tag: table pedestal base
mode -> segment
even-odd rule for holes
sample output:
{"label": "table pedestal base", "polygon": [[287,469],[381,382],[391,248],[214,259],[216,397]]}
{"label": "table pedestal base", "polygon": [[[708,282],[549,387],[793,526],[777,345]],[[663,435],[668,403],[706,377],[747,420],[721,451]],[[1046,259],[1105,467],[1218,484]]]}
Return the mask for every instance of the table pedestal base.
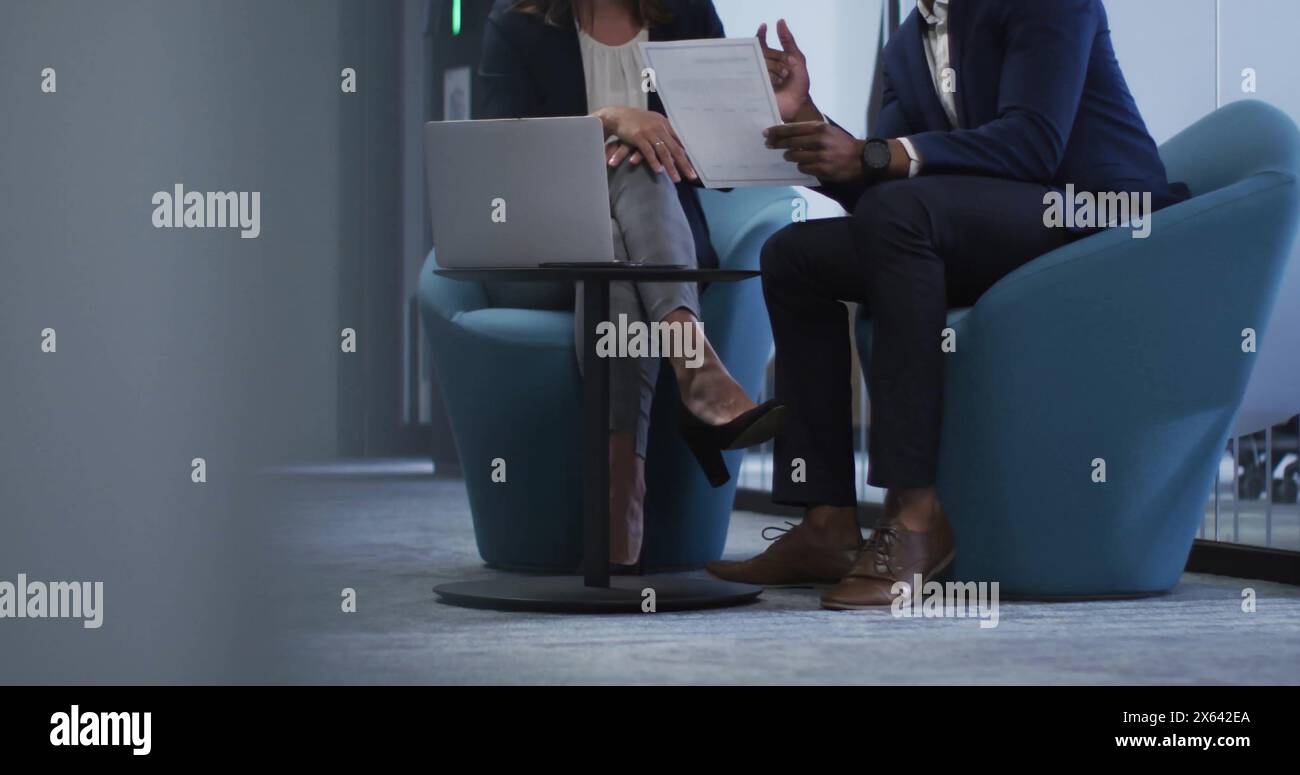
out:
{"label": "table pedestal base", "polygon": [[513,576],[442,584],[433,589],[444,603],[466,607],[502,610],[577,613],[642,613],[643,601],[648,599],[643,590],[654,589],[655,612],[716,608],[743,604],[753,601],[762,591],[762,587],[704,578],[666,576],[613,577],[609,587],[588,587],[580,576]]}

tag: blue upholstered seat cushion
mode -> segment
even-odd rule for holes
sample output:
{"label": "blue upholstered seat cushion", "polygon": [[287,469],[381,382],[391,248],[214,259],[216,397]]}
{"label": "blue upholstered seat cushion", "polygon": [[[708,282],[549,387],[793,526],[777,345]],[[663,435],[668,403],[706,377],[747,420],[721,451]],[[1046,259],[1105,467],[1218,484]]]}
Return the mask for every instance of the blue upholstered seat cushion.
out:
{"label": "blue upholstered seat cushion", "polygon": [[470,334],[495,342],[505,343],[514,346],[562,349],[572,351],[574,347],[574,317],[572,312],[553,310],[502,308],[487,308],[458,313],[452,321]]}

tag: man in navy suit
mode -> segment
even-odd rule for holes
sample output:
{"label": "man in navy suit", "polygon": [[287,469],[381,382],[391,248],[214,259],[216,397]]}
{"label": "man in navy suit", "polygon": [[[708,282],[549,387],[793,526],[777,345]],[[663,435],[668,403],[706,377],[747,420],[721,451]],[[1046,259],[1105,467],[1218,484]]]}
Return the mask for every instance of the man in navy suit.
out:
{"label": "man in navy suit", "polygon": [[[884,97],[872,138],[860,141],[824,118],[811,99],[805,59],[784,21],[777,26],[782,50],[765,49],[785,124],[766,130],[769,147],[780,148],[850,213],[848,217],[793,224],[770,238],[762,254],[763,285],[776,345],[776,397],[791,408],[775,449],[774,501],[806,507],[805,519],[756,558],[711,564],[710,571],[725,578],[763,584],[835,584],[821,598],[825,608],[848,609],[890,604],[895,584],[938,575],[951,562],[957,548],[934,486],[940,438],[943,357],[955,344],[944,337],[948,307],[969,306],[1005,274],[1080,235],[1045,218],[1046,205],[1068,185],[1078,192],[1147,194],[1154,210],[1187,198],[1186,186],[1171,184],[1116,60],[1102,0],[920,0],[884,52]],[[864,544],[857,527],[849,335],[844,300],[865,305],[874,326],[867,382],[871,403],[868,482],[887,490],[884,520]]]}

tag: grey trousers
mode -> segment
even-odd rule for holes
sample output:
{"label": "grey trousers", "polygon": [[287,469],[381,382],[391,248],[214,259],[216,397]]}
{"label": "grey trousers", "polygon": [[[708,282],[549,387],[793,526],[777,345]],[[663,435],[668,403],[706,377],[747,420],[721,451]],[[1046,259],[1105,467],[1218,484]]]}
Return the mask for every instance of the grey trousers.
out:
{"label": "grey trousers", "polygon": [[[635,166],[624,163],[610,170],[608,175],[615,258],[619,261],[650,264],[681,264],[696,268],[697,260],[693,236],[680,204],[675,186],[666,173],[656,174],[643,162]],[[659,371],[659,358],[611,358],[610,371],[610,431],[635,433],[637,454],[645,458],[653,393]],[[617,323],[621,313],[630,322],[656,323],[678,308],[685,308],[699,317],[698,289],[696,283],[647,283],[613,282],[610,293],[611,322]],[[582,288],[579,283],[576,307],[575,344],[580,369],[584,335],[594,336],[597,322],[584,321]]]}

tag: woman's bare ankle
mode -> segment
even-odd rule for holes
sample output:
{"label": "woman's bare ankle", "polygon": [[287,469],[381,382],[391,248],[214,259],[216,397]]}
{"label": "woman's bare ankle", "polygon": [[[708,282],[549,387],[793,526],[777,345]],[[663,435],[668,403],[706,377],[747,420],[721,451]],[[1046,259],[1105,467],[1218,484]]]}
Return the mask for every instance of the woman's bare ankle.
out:
{"label": "woman's bare ankle", "polygon": [[[692,366],[690,358],[684,353],[670,354],[667,358],[677,378],[679,386],[688,385],[703,367],[712,367],[719,364],[716,353],[709,343],[701,327],[695,329],[698,333],[697,347],[699,351],[699,361]],[[700,322],[696,315],[687,308],[680,307],[666,314],[661,322],[681,325],[684,329],[688,326],[695,326]]]}
{"label": "woman's bare ankle", "polygon": [[[702,330],[698,334],[696,358],[692,359],[679,354],[667,358],[675,374],[682,402],[691,413],[709,424],[722,425],[756,406],[730,374]],[[664,316],[663,322],[693,325],[699,322],[695,314],[685,308],[678,308]]]}
{"label": "woman's bare ankle", "polygon": [[717,369],[704,368],[690,378],[684,387],[679,383],[679,391],[683,402],[688,410],[702,421],[714,425],[723,425],[757,406],[720,363]]}
{"label": "woman's bare ankle", "polygon": [[637,455],[635,434],[624,432],[612,432],[609,437],[610,493],[610,547],[609,562],[621,565],[631,565],[638,562],[642,546],[644,513],[643,506],[645,491],[644,460]]}

